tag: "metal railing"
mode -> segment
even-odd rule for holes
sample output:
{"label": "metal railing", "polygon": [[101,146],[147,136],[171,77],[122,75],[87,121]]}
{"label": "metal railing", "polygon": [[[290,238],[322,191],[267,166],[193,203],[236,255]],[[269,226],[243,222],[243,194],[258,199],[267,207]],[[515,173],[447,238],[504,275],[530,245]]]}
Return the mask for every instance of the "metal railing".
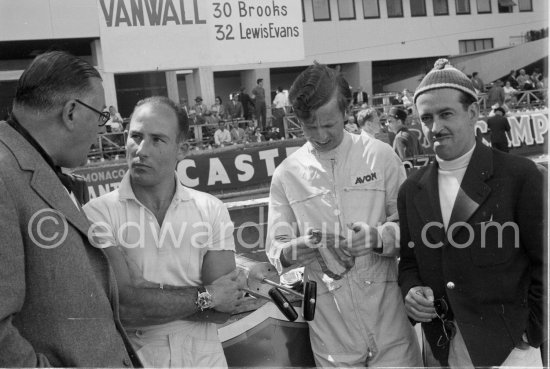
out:
{"label": "metal railing", "polygon": [[127,132],[113,132],[109,133],[102,133],[97,135],[97,141],[92,146],[88,155],[88,160],[92,162],[108,160],[117,160],[125,157],[125,148],[127,137]]}

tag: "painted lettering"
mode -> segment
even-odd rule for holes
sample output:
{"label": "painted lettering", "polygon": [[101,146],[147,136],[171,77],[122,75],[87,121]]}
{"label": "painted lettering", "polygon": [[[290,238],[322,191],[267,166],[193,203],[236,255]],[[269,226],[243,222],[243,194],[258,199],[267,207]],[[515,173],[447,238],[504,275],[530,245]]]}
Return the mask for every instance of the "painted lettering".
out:
{"label": "painted lettering", "polygon": [[516,116],[507,117],[511,128],[512,144],[515,148],[521,146],[522,140],[527,145],[533,145],[534,141],[529,122],[531,118],[527,115],[521,115],[519,123]]}
{"label": "painted lettering", "polygon": [[267,171],[267,175],[270,177],[272,176],[276,166],[275,164],[275,160],[274,159],[279,156],[279,154],[278,149],[272,149],[270,150],[261,151],[260,150],[259,155],[260,160],[265,160],[266,164]]}
{"label": "painted lettering", "polygon": [[240,182],[244,182],[248,181],[253,178],[254,174],[254,169],[253,165],[252,156],[247,154],[241,154],[236,157],[235,161],[235,165],[236,169],[240,172],[237,176]]}

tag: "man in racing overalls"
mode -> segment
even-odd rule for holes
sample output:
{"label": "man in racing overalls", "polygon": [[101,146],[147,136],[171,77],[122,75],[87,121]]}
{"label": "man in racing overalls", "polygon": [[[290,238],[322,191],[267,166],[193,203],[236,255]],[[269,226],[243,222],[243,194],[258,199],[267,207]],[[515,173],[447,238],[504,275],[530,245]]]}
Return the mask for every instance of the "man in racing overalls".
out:
{"label": "man in racing overalls", "polygon": [[325,66],[315,63],[298,77],[291,88],[289,97],[295,113],[301,123],[307,142],[275,169],[271,184],[266,252],[270,260],[281,271],[305,265],[305,280],[317,281],[318,287],[316,318],[309,323],[311,343],[317,366],[349,366],[423,366],[415,332],[407,317],[397,281],[397,261],[399,238],[396,203],[399,186],[405,179],[404,167],[390,146],[365,134],[353,135],[344,130],[345,111],[351,100],[349,85],[339,73]]}

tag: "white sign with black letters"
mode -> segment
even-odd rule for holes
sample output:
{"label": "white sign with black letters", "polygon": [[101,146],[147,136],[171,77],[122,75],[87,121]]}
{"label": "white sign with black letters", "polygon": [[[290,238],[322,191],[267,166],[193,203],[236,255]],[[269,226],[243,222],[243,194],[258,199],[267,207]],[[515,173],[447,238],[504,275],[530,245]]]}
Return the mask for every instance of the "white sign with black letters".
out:
{"label": "white sign with black letters", "polygon": [[304,59],[304,51],[301,2],[293,0],[97,0],[104,69],[108,73],[162,70],[173,70],[208,66],[261,63]]}

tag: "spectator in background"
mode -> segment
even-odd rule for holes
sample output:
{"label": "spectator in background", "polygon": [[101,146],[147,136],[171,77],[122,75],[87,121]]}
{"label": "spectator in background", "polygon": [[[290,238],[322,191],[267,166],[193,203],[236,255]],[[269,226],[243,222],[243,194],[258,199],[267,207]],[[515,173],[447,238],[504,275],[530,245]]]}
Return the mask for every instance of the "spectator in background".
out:
{"label": "spectator in background", "polygon": [[510,82],[510,86],[515,89],[519,88],[518,87],[518,82],[516,79],[516,72],[515,70],[511,70],[509,74],[506,78],[506,82]]}
{"label": "spectator in background", "polygon": [[407,110],[409,114],[411,114],[413,109],[413,100],[410,92],[408,89],[404,89],[402,95],[402,100],[404,108]]}
{"label": "spectator in background", "polygon": [[254,133],[254,134],[251,138],[251,142],[262,142],[266,140],[262,132],[260,127],[256,127]]}
{"label": "spectator in background", "polygon": [[484,83],[481,79],[478,74],[478,72],[474,72],[473,71],[471,80],[477,93],[481,93],[485,92],[485,87]]}
{"label": "spectator in background", "polygon": [[494,109],[495,115],[488,118],[487,122],[488,128],[491,133],[491,143],[492,147],[498,150],[508,153],[509,151],[508,138],[507,140],[506,132],[510,132],[511,128],[507,118],[505,117],[506,111],[502,107],[498,107]]}
{"label": "spectator in background", "polygon": [[124,122],[122,117],[115,107],[113,105],[109,106],[108,110],[110,114],[110,118],[108,122],[107,121],[106,126],[110,127],[110,132],[122,132],[124,128],[123,125]]}
{"label": "spectator in background", "polygon": [[282,135],[284,136],[284,123],[285,109],[288,104],[287,97],[284,93],[282,87],[277,87],[277,88],[275,97],[273,101],[272,110],[272,114],[273,118],[272,123],[273,126],[278,128]]}
{"label": "spectator in background", "polygon": [[344,126],[345,130],[351,133],[358,134],[362,133],[361,132],[361,130],[359,127],[356,123],[356,120],[354,116],[353,115],[349,115],[347,118],[347,120]]}
{"label": "spectator in background", "polygon": [[239,94],[235,92],[231,96],[231,101],[229,101],[225,107],[226,113],[226,118],[229,119],[242,119],[244,115],[242,103],[238,100]]}
{"label": "spectator in background", "polygon": [[252,118],[252,112],[254,108],[254,104],[252,100],[248,94],[247,95],[245,87],[241,87],[238,99],[242,106],[244,119],[249,120],[253,119]]}
{"label": "spectator in background", "polygon": [[502,86],[502,81],[500,80],[496,80],[490,89],[487,94],[487,105],[490,106],[497,104],[500,106],[504,103],[505,98],[505,94],[504,90]]}
{"label": "spectator in background", "polygon": [[246,142],[250,142],[254,141],[255,128],[253,122],[251,122],[247,124],[245,129],[244,132],[244,141]]}
{"label": "spectator in background", "polygon": [[358,86],[357,90],[353,95],[353,105],[363,106],[361,105],[366,104],[368,105],[368,94],[364,91],[362,86]]}
{"label": "spectator in background", "polygon": [[252,91],[252,98],[254,101],[256,120],[257,118],[257,124],[261,129],[265,129],[267,127],[266,114],[266,102],[265,91],[263,87],[263,78],[259,78],[257,81],[257,85]]}
{"label": "spectator in background", "polygon": [[240,127],[239,127],[238,123],[234,123],[229,125],[230,129],[231,139],[232,143],[241,143],[244,141],[245,137],[245,130]]}
{"label": "spectator in background", "polygon": [[405,125],[407,118],[407,112],[397,107],[392,107],[388,113],[387,118],[387,123],[388,127],[395,135],[393,142],[393,148],[394,150],[402,160],[414,157],[423,153],[423,151],[419,141],[415,134],[409,130]]}
{"label": "spectator in background", "polygon": [[180,99],[180,105],[186,114],[189,116],[189,110],[188,102],[187,98],[183,97],[181,98]]}
{"label": "spectator in background", "polygon": [[518,88],[519,90],[523,90],[527,89],[525,87],[526,82],[529,82],[530,78],[528,74],[527,76],[525,69],[521,69],[519,72],[519,74],[516,78],[516,80],[518,84]]}
{"label": "spectator in background", "polygon": [[210,115],[207,118],[208,122],[214,124],[218,123],[219,121],[224,119],[225,117],[225,108],[223,104],[223,102],[220,96],[216,96],[215,98],[215,102],[211,107],[210,112],[209,110]]}
{"label": "spectator in background", "polygon": [[201,96],[197,96],[195,99],[195,104],[191,107],[189,112],[190,116],[194,121],[195,124],[204,124],[206,121],[206,116],[208,112],[208,108],[207,108],[206,104],[203,103],[203,100]]}
{"label": "spectator in background", "polygon": [[397,92],[397,95],[393,97],[392,98],[391,105],[403,105],[403,93],[401,92]]}
{"label": "spectator in background", "polygon": [[542,82],[542,74],[540,73],[538,69],[534,69],[530,77],[530,80],[533,86],[533,89],[543,89],[544,87],[543,83]]}
{"label": "spectator in background", "polygon": [[514,103],[518,100],[516,96],[519,91],[512,87],[510,80],[507,80],[504,87],[503,88],[505,101],[508,100]]}
{"label": "spectator in background", "polygon": [[385,143],[390,144],[389,136],[386,132],[382,132],[382,127],[380,123],[380,118],[378,113],[375,108],[368,108],[360,111],[357,115],[357,121],[359,126],[365,133],[371,137],[378,139]]}
{"label": "spectator in background", "polygon": [[265,136],[265,138],[267,141],[280,140],[281,138],[281,136],[277,127],[273,126],[268,127],[268,131]]}
{"label": "spectator in background", "polygon": [[216,145],[219,146],[226,144],[231,144],[232,140],[230,130],[229,132],[226,128],[226,123],[224,122],[219,122],[218,125],[218,129],[215,131],[214,136],[214,140]]}

